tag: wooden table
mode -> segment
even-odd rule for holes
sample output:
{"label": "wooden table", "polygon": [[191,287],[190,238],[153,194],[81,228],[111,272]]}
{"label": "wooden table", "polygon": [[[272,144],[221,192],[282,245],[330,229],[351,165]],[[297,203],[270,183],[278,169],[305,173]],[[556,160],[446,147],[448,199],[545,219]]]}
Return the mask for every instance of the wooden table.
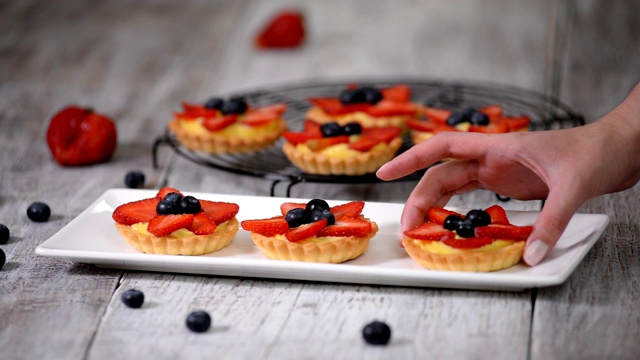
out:
{"label": "wooden table", "polygon": [[[0,246],[8,260],[0,272],[0,359],[141,359],[210,358],[245,359],[355,358],[632,359],[640,356],[640,250],[638,198],[640,187],[590,200],[579,212],[608,214],[613,221],[567,282],[558,286],[513,293],[281,281],[112,270],[34,255],[34,249],[73,219],[107,189],[122,187],[126,172],[137,169],[147,173],[147,189],[166,184],[188,191],[269,196],[270,182],[206,168],[166,152],[159,170],[151,167],[150,148],[182,101],[202,101],[210,96],[299,81],[375,76],[484,81],[516,86],[559,97],[592,122],[614,106],[640,77],[638,4],[609,3],[603,0],[585,2],[506,0],[476,1],[256,1],[39,1],[0,1],[0,221],[12,230],[9,242]],[[69,102],[92,107],[115,118],[119,136],[116,154],[110,162],[90,167],[64,168],[54,163],[44,140],[49,118]],[[274,11],[293,5],[304,10],[310,35],[305,46],[297,50],[261,52],[251,46],[252,36]],[[415,183],[361,185],[298,184],[291,190],[294,197],[403,202]],[[392,343],[385,347],[366,346],[359,334],[363,325],[375,318],[385,320],[393,329]],[[193,334],[183,325],[187,312],[205,308],[214,318],[214,327],[205,334]],[[480,207],[495,203],[494,195],[479,191],[452,199],[451,206]],[[53,214],[46,224],[28,221],[25,208],[36,200],[50,204]],[[142,310],[125,308],[119,295],[131,287],[143,290],[147,300]],[[541,203],[512,201],[505,204],[508,209],[538,210]]]}

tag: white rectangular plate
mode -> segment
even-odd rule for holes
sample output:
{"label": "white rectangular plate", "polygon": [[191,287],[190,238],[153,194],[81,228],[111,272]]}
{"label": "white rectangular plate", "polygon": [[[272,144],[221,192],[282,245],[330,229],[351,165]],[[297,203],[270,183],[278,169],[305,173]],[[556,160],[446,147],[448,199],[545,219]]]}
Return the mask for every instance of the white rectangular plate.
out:
{"label": "white rectangular plate", "polygon": [[[609,218],[601,214],[575,214],[563,235],[549,256],[540,264],[534,267],[519,265],[500,271],[489,273],[477,273],[432,271],[420,267],[398,246],[397,237],[403,204],[367,202],[363,214],[378,224],[379,232],[371,241],[368,250],[359,258],[340,264],[324,264],[270,260],[264,257],[252,241],[248,232],[240,229],[229,246],[215,253],[199,256],[183,256],[144,254],[131,247],[116,230],[111,216],[115,207],[127,202],[155,196],[156,191],[148,190],[112,189],[107,191],[77,217],[53,236],[36,248],[37,255],[59,258],[106,267],[136,270],[315,281],[404,286],[516,291],[528,288],[558,285],[566,280],[598,239],[608,224]],[[309,199],[258,197],[201,193],[188,193],[202,199],[237,203],[240,207],[237,220],[266,218],[278,215],[280,204],[287,201],[305,202]],[[507,211],[510,222],[519,225],[531,225],[537,217],[537,212]],[[343,202],[329,200],[329,205],[335,205]]]}

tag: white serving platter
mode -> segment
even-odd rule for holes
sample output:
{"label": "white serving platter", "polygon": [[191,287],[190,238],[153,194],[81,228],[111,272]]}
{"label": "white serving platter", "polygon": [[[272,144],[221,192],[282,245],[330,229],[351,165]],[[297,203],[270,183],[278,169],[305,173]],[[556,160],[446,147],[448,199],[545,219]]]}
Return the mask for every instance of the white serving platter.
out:
{"label": "white serving platter", "polygon": [[[368,250],[359,258],[340,264],[325,264],[272,260],[265,258],[253,243],[248,232],[240,229],[229,246],[215,253],[199,256],[158,255],[141,253],[129,245],[116,230],[111,216],[114,209],[124,203],[155,196],[156,190],[111,189],[102,194],[98,199],[62,229],[36,248],[36,254],[104,267],[134,270],[261,278],[401,286],[516,291],[537,287],[543,287],[561,284],[568,278],[601,235],[610,220],[605,214],[575,214],[561,238],[548,257],[535,268],[520,264],[505,270],[487,273],[450,272],[429,270],[419,267],[398,244],[397,237],[403,204],[367,202],[362,213],[379,225],[379,231],[371,241]],[[266,218],[279,215],[280,204],[287,201],[305,202],[310,199],[300,199],[227,195],[207,193],[185,193],[206,200],[234,202],[240,205],[238,220]],[[519,225],[532,225],[539,212],[522,211],[507,211],[510,222]],[[344,202],[327,200],[331,206]]]}

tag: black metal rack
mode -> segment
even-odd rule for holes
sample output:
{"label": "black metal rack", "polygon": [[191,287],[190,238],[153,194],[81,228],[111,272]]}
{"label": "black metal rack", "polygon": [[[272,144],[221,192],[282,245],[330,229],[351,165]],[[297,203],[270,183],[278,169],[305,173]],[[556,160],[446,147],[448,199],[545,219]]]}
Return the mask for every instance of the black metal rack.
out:
{"label": "black metal rack", "polygon": [[[310,106],[308,97],[335,97],[350,83],[387,87],[402,83],[408,85],[412,91],[412,101],[435,107],[457,110],[494,104],[502,105],[506,114],[529,116],[532,121],[529,127],[531,131],[573,127],[584,124],[584,119],[558,100],[536,92],[515,87],[496,84],[465,82],[452,82],[433,80],[395,79],[355,79],[347,81],[316,81],[272,87],[228,95],[244,97],[252,106],[260,106],[278,103],[286,103],[288,107],[284,116],[289,128],[294,131],[301,131],[306,113]],[[259,177],[272,181],[271,193],[273,197],[276,184],[288,181],[287,196],[289,196],[291,187],[300,182],[331,183],[375,183],[381,181],[373,174],[361,176],[327,176],[308,174],[293,166],[281,150],[283,139],[279,140],[271,147],[262,151],[248,154],[233,154],[213,155],[192,151],[181,145],[167,128],[164,135],[157,138],[153,147],[153,167],[158,168],[158,150],[160,146],[168,145],[178,154],[198,164],[242,175]],[[395,181],[417,181],[422,175],[422,170]],[[412,145],[407,137],[399,153],[406,150]]]}

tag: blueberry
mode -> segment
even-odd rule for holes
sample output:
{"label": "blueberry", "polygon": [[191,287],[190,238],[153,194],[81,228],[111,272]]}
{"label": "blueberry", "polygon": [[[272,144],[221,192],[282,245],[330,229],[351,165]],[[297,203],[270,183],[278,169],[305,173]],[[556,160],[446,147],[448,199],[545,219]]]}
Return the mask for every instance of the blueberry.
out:
{"label": "blueberry", "polygon": [[156,213],[160,215],[164,215],[177,214],[181,213],[181,209],[179,204],[177,205],[173,203],[169,202],[165,200],[162,200],[157,204],[156,209]]}
{"label": "blueberry", "polygon": [[342,129],[340,125],[338,123],[334,122],[329,122],[331,123],[326,123],[321,125],[320,130],[321,128],[322,136],[325,137],[332,137],[342,135]]}
{"label": "blueberry", "polygon": [[300,208],[295,208],[288,211],[285,217],[286,222],[287,221],[289,228],[294,228],[309,222],[309,214],[306,209]]}
{"label": "blueberry", "polygon": [[340,96],[340,102],[345,105],[353,104],[358,103],[362,103],[366,102],[366,100],[363,93],[357,89],[352,90],[348,89],[347,90],[343,90]]}
{"label": "blueberry", "polygon": [[162,200],[167,201],[174,204],[178,205],[182,199],[182,195],[181,195],[176,192],[171,192],[173,193],[169,193],[162,198]]}
{"label": "blueberry", "polygon": [[362,133],[362,126],[357,122],[350,122],[345,125],[342,129],[342,133],[346,135],[353,135]]}
{"label": "blueberry", "polygon": [[144,295],[141,291],[134,289],[130,289],[122,293],[121,298],[122,302],[128,307],[133,308],[140,308],[144,301]]}
{"label": "blueberry", "polygon": [[381,99],[382,101],[382,95],[381,91],[373,87],[363,87],[357,90],[363,94],[364,102],[371,104],[377,104]]}
{"label": "blueberry", "polygon": [[128,188],[141,188],[144,186],[145,180],[145,176],[142,172],[138,171],[132,171],[127,173],[124,180],[125,184]]}
{"label": "blueberry", "polygon": [[474,228],[475,230],[475,228],[472,222],[468,219],[465,219],[459,222],[458,221],[458,225],[455,231],[456,231],[457,235],[462,236],[460,237],[467,238],[474,237],[475,235]]}
{"label": "blueberry", "polygon": [[324,209],[320,210],[316,210],[312,212],[310,218],[310,222],[315,222],[323,219],[327,219],[327,225],[331,225],[335,224],[335,217],[331,211],[327,209]]}
{"label": "blueberry", "polygon": [[0,244],[6,244],[8,241],[10,237],[10,232],[7,226],[3,225],[5,224],[0,224]]}
{"label": "blueberry", "polygon": [[466,219],[467,219],[472,223],[474,227],[483,226],[485,226],[491,224],[491,218],[489,214],[485,211],[483,210],[470,210],[466,215]]}
{"label": "blueberry", "polygon": [[451,126],[455,126],[461,123],[470,121],[469,120],[469,115],[464,112],[455,112],[447,118],[446,123],[447,125]]}
{"label": "blueberry", "polygon": [[306,209],[309,213],[313,213],[313,211],[320,210],[330,210],[330,207],[326,201],[321,199],[311,199],[306,205]]}
{"label": "blueberry", "polygon": [[366,342],[373,345],[385,345],[389,342],[391,335],[391,329],[386,323],[378,321],[373,321],[365,326],[362,331],[362,334]]}
{"label": "blueberry", "polygon": [[0,270],[2,269],[6,261],[6,256],[3,250],[1,248],[0,251]]}
{"label": "blueberry", "polygon": [[223,103],[224,105],[224,100],[220,98],[214,97],[209,99],[205,102],[204,106],[206,109],[215,110],[221,110]]}
{"label": "blueberry", "polygon": [[27,211],[27,215],[29,219],[35,222],[46,222],[49,218],[51,214],[51,210],[47,204],[40,202],[34,202],[28,207]]}
{"label": "blueberry", "polygon": [[180,203],[181,212],[183,213],[190,214],[196,214],[201,211],[201,205],[199,201],[199,200],[192,196],[187,196],[183,197]]}
{"label": "blueberry", "polygon": [[211,325],[212,320],[210,316],[207,312],[203,311],[194,311],[189,314],[186,320],[186,325],[191,331],[196,332],[206,332]]}
{"label": "blueberry", "polygon": [[247,103],[243,100],[239,98],[233,98],[224,102],[220,110],[221,110],[222,114],[226,115],[233,114],[242,114],[247,111],[248,107]]}
{"label": "blueberry", "polygon": [[445,218],[443,226],[446,229],[451,231],[455,231],[458,227],[458,223],[463,220],[463,218],[457,215],[450,215]]}
{"label": "blueberry", "polygon": [[487,115],[483,113],[478,111],[474,111],[470,117],[469,122],[473,125],[488,126],[490,121],[488,116]]}

